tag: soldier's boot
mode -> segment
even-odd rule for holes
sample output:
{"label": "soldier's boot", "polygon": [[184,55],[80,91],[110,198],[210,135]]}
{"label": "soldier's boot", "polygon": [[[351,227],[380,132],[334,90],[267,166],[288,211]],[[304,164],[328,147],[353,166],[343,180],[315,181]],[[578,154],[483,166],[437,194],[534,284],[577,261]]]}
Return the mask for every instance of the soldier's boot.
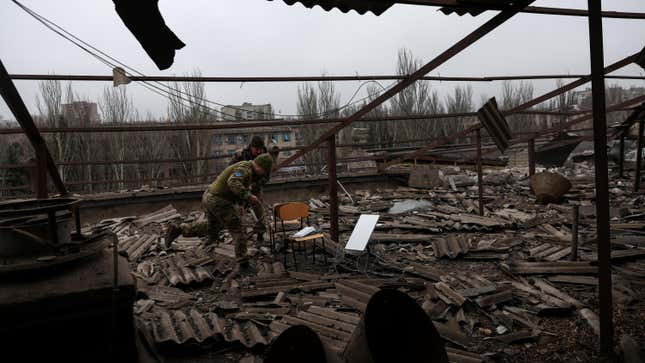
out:
{"label": "soldier's boot", "polygon": [[219,229],[214,228],[210,223],[209,223],[207,227],[207,235],[206,246],[217,246],[219,242],[218,243],[219,235]]}
{"label": "soldier's boot", "polygon": [[235,249],[236,263],[241,267],[248,267],[249,263],[249,258],[247,254],[247,241],[245,235],[240,231],[231,231],[235,244]]}
{"label": "soldier's boot", "polygon": [[167,226],[165,237],[165,247],[168,248],[171,246],[172,242],[182,234],[182,229],[179,224],[174,223],[172,223]]}

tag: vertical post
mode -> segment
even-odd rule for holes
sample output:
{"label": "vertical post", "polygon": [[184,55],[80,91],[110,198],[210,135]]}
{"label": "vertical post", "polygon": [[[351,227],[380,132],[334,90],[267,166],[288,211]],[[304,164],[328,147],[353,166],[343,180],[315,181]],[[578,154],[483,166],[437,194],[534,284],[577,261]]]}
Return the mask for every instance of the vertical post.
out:
{"label": "vertical post", "polygon": [[482,216],[484,215],[483,190],[482,160],[482,153],[481,132],[481,128],[477,128],[475,131],[476,135],[476,145],[477,171],[478,193],[479,215]]}
{"label": "vertical post", "polygon": [[35,172],[36,179],[35,183],[36,187],[36,199],[48,199],[47,180],[47,157],[45,147],[41,145],[38,145],[35,150],[36,156],[36,174]]}
{"label": "vertical post", "polygon": [[328,139],[328,172],[330,200],[329,204],[330,212],[330,237],[334,242],[338,242],[338,190],[336,168],[336,149],[335,134]]}
{"label": "vertical post", "polygon": [[57,245],[59,241],[58,239],[57,222],[56,218],[55,211],[51,211],[47,213],[48,220],[47,224],[48,234],[49,241],[54,244]]}
{"label": "vertical post", "polygon": [[640,119],[639,123],[638,134],[637,146],[636,157],[636,170],[634,184],[634,191],[637,192],[640,190],[641,175],[642,159],[643,137],[644,127],[644,121]]}
{"label": "vertical post", "polygon": [[572,212],[572,240],[570,258],[568,258],[572,261],[577,261],[578,257],[578,242],[579,234],[578,230],[579,218],[579,205],[575,204],[577,205],[573,205]]}
{"label": "vertical post", "polygon": [[596,211],[597,221],[597,241],[599,298],[600,342],[600,356],[611,357],[613,352],[613,316],[610,250],[609,205],[607,149],[605,90],[604,74],[603,35],[601,8],[601,0],[588,0],[590,53],[592,84],[593,123],[595,168]]}
{"label": "vertical post", "polygon": [[535,173],[535,166],[536,168],[535,159],[535,139],[529,139],[528,142],[528,155],[529,173],[529,177],[533,176]]}
{"label": "vertical post", "polygon": [[80,207],[77,205],[73,207],[73,212],[75,220],[75,227],[76,231],[79,236],[79,238],[82,234],[81,232],[82,228],[81,226],[80,211]]}
{"label": "vertical post", "polygon": [[625,133],[622,133],[620,139],[620,144],[619,167],[619,178],[624,178],[624,149]]}

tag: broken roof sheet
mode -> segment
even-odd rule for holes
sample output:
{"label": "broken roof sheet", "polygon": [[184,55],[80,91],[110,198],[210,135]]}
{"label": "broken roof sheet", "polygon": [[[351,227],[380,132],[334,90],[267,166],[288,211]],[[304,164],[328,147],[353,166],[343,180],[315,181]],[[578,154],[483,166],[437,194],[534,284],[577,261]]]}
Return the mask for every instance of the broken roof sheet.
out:
{"label": "broken roof sheet", "polygon": [[300,3],[310,9],[317,5],[326,11],[330,11],[335,8],[339,9],[341,12],[346,13],[353,10],[362,15],[368,12],[371,12],[376,15],[380,15],[392,6],[394,3],[393,1],[371,0],[283,0],[283,2],[289,5],[293,5],[296,3]]}
{"label": "broken roof sheet", "polygon": [[448,15],[455,13],[460,16],[467,14],[469,14],[474,17],[477,16],[487,10],[493,9],[500,10],[513,4],[514,0],[445,0],[441,2],[452,5],[448,6],[445,6],[439,9],[443,14]]}

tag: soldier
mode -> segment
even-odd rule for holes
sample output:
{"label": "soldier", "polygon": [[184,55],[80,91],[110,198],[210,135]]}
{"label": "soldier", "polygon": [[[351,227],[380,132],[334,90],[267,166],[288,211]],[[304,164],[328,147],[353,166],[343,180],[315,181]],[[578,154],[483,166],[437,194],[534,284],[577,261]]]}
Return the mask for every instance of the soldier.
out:
{"label": "soldier", "polygon": [[232,165],[238,162],[243,161],[250,161],[254,159],[259,155],[267,152],[263,139],[258,135],[252,137],[250,145],[235,154],[230,161],[228,165]]}
{"label": "soldier", "polygon": [[273,158],[267,153],[257,156],[253,161],[242,161],[227,167],[205,191],[202,198],[202,205],[207,217],[207,224],[203,223],[182,224],[178,226],[174,224],[169,225],[166,237],[166,244],[168,245],[181,234],[187,237],[208,235],[208,243],[216,243],[221,229],[226,227],[232,236],[235,244],[236,262],[242,267],[248,266],[247,245],[247,237],[243,230],[239,211],[241,207],[248,203],[253,206],[259,221],[263,223],[264,219],[264,214],[259,198],[251,190],[254,181],[271,172],[273,165]]}

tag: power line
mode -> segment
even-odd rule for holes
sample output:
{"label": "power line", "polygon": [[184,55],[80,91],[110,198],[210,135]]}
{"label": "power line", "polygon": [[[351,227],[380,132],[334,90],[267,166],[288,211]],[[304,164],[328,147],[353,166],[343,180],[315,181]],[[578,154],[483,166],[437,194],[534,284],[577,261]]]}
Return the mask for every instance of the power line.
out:
{"label": "power line", "polygon": [[[136,74],[145,77],[145,74],[122,62],[83,40],[67,30],[16,0],[12,0],[15,4],[55,33],[74,44],[106,65],[111,68],[116,68],[115,64],[109,61],[110,60]],[[370,83],[378,83],[383,89],[387,89],[374,80],[370,80],[360,84],[354,94],[346,104],[338,108],[324,111],[313,115],[295,114],[273,114],[284,117],[302,117],[306,116],[313,117],[319,117],[338,112],[352,105],[373,97],[373,95],[369,95],[356,101],[352,102],[353,99],[364,85]],[[151,87],[155,88],[160,92],[168,93],[170,97],[164,96],[173,102],[172,97],[178,97],[187,102],[198,107],[204,108],[227,117],[235,118],[234,115],[227,114],[221,111],[179,96],[177,95],[187,93],[157,81],[152,81],[171,91],[171,92],[166,91],[157,86],[151,85],[146,81],[141,81]],[[233,107],[200,97],[193,97],[198,100],[224,107],[229,107],[236,110],[245,111],[249,111],[242,108]],[[264,114],[263,112],[251,110],[251,112],[258,114]],[[396,83],[394,82],[387,87],[388,89]],[[100,53],[103,57],[95,53],[96,52]],[[75,40],[69,38],[72,36]],[[91,48],[94,52],[87,48]]]}

